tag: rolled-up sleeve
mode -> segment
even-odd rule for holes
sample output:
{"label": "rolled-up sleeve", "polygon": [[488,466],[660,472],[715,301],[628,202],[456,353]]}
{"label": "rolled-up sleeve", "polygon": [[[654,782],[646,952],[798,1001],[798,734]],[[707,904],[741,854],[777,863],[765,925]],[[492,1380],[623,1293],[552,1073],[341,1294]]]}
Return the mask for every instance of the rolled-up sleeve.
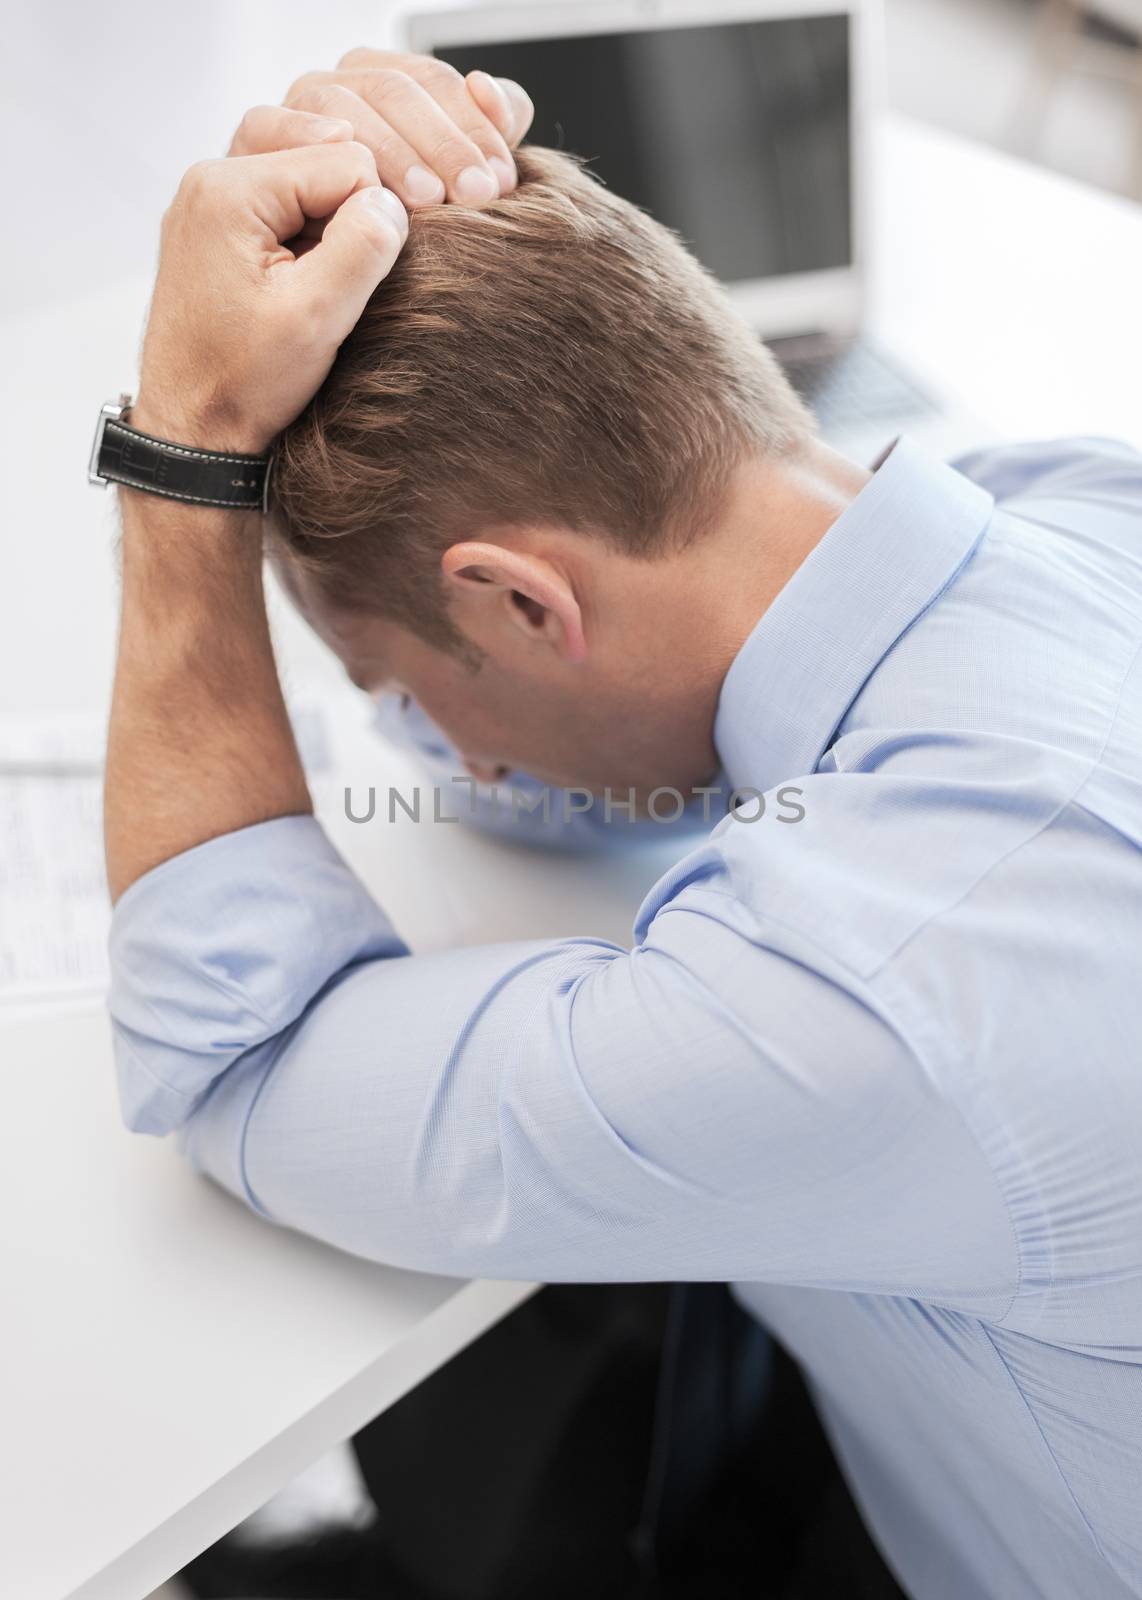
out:
{"label": "rolled-up sleeve", "polygon": [[[219,838],[170,861],[137,883],[119,902],[114,919],[112,1011],[123,1114],[133,1129],[178,1133],[188,1159],[267,1218],[371,1259],[441,1273],[571,1281],[668,1278],[756,1279],[967,1298],[999,1292],[1010,1269],[1010,1235],[992,1180],[961,1122],[933,1092],[905,1042],[867,998],[745,931],[716,843],[701,847],[663,879],[643,906],[633,952],[590,938],[491,946],[412,957],[312,818],[288,818]],[[952,1207],[963,1226],[950,1231],[937,1224]]]}
{"label": "rolled-up sleeve", "polygon": [[116,905],[110,936],[111,978],[110,1000],[122,1112],[133,1131],[164,1134],[184,1124],[216,1082],[241,1054],[280,1035],[331,979],[360,962],[407,954],[392,926],[311,817],[295,815],[227,834],[171,859],[133,883]]}

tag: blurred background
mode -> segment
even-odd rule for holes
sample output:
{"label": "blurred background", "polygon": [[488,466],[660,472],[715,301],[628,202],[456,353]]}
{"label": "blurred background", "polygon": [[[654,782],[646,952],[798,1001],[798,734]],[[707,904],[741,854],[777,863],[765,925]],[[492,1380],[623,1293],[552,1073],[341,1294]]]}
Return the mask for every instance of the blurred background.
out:
{"label": "blurred background", "polygon": [[889,103],[898,110],[1042,164],[1071,177],[1142,200],[1142,0],[886,0],[887,88]]}
{"label": "blurred background", "polygon": [[[0,143],[8,243],[0,262],[0,309],[8,402],[14,417],[26,417],[28,386],[57,371],[51,394],[56,419],[88,438],[99,404],[132,380],[123,352],[123,285],[142,282],[154,259],[159,218],[184,169],[197,158],[222,152],[245,107],[279,100],[301,70],[330,65],[349,46],[394,41],[401,8],[379,0],[201,0],[193,8],[157,7],[145,0],[110,0],[98,7],[67,0],[20,1],[6,10],[5,47],[0,64]],[[1142,0],[886,0],[884,93],[891,108],[1126,198],[1142,195]],[[44,490],[20,490],[3,521],[7,582],[0,606],[47,604],[46,584],[69,651],[48,651],[19,683],[0,678],[0,710],[89,703],[109,682],[111,636],[104,623],[113,594],[104,538],[74,536],[67,553],[76,578],[61,595],[33,546],[46,535],[33,527]],[[69,390],[65,375],[76,334],[54,316],[54,307],[84,299],[85,368],[106,372],[102,389]],[[97,497],[79,474],[60,491],[57,510],[68,526],[93,524]]]}
{"label": "blurred background", "polygon": [[[113,502],[87,488],[83,468],[98,405],[129,383],[161,214],[186,166],[205,155],[221,154],[246,107],[279,100],[301,71],[333,64],[352,45],[396,43],[400,7],[378,0],[202,0],[190,7],[157,7],[152,0],[42,0],[8,6],[0,73],[0,155],[5,193],[6,243],[0,262],[0,328],[9,483],[2,528],[4,581],[0,591],[0,641],[19,635],[24,642],[0,661],[0,767],[29,715],[88,718],[84,733],[59,732],[70,753],[98,726],[110,685],[115,606]],[[892,112],[1113,196],[1115,206],[1132,209],[1142,203],[1142,0],[885,0],[884,97]],[[282,1545],[321,1527],[364,1528],[372,1517],[347,1449],[323,1460],[240,1531],[239,1539]],[[292,673],[332,687],[331,668],[317,647],[295,629],[289,650]],[[1072,424],[1072,411],[1036,407],[1033,381],[1024,405],[1028,431]],[[1137,342],[1137,296],[1119,275],[1115,313],[1124,336]],[[20,468],[47,433],[59,439],[51,475]],[[1077,300],[1099,301],[1105,292],[1093,260],[1087,278],[1064,285]],[[1073,408],[1097,420],[1098,396],[1093,387]],[[175,1580],[161,1591],[164,1600],[188,1593]],[[991,242],[981,221],[980,250]]]}
{"label": "blurred background", "polygon": [[[6,252],[2,267],[5,308],[42,304],[48,297],[136,271],[153,250],[155,221],[184,167],[207,153],[222,152],[244,108],[258,101],[277,101],[301,69],[330,64],[354,43],[385,43],[402,8],[382,0],[206,0],[186,9],[120,0],[96,8],[68,0],[8,7],[0,109],[9,218],[17,221],[22,247]],[[1142,199],[1142,0],[885,0],[887,99],[898,110],[1038,161],[1083,181]]]}

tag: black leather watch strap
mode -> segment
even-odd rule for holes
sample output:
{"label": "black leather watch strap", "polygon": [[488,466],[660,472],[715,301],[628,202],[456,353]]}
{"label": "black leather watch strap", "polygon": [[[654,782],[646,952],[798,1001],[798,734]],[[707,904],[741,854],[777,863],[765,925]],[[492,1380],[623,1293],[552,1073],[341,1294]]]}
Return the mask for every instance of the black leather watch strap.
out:
{"label": "black leather watch strap", "polygon": [[237,509],[265,509],[271,458],[245,454],[226,454],[172,443],[141,432],[112,417],[105,417],[92,466],[92,476],[169,498],[195,503]]}

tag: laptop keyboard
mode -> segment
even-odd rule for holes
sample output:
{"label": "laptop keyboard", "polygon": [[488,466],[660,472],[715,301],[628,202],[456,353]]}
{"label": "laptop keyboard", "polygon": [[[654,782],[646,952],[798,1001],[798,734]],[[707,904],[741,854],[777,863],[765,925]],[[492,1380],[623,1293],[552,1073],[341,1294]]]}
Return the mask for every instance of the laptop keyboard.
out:
{"label": "laptop keyboard", "polygon": [[780,361],[793,386],[813,410],[824,432],[861,425],[936,413],[934,401],[888,359],[859,338],[841,340],[820,336],[774,339],[768,345]]}

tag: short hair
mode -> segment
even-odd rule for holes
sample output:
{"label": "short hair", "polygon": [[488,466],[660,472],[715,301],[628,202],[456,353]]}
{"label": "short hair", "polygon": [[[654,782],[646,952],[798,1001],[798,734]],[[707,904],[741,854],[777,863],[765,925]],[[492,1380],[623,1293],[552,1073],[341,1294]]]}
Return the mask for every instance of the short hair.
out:
{"label": "short hair", "polygon": [[609,190],[570,155],[528,146],[517,152],[519,187],[481,210],[445,205],[413,213],[407,245],[343,346],[317,396],[278,441],[273,472],[271,529],[290,559],[309,570],[326,600],[346,609],[384,614],[446,650],[464,648],[449,615],[439,557],[452,542],[501,526],[553,525],[605,540],[627,553],[653,558],[698,538],[715,517],[734,467],[746,454],[782,455],[802,445],[814,424],[769,351],[737,316],[723,290],[670,230]]}

